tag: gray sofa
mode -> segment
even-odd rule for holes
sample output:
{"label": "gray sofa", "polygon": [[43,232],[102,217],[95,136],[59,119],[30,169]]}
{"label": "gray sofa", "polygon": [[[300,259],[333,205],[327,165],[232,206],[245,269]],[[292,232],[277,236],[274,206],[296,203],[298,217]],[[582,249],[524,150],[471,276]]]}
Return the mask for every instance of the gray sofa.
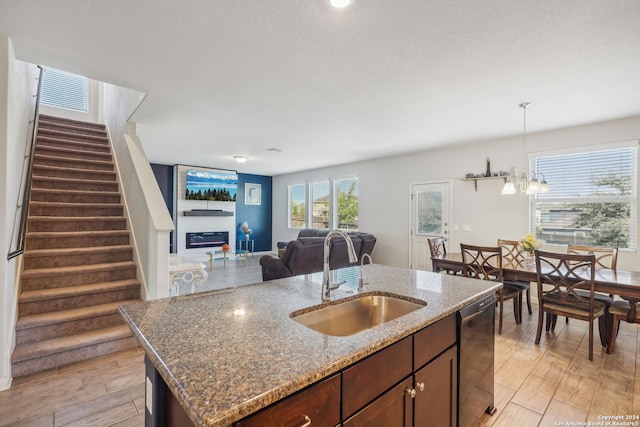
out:
{"label": "gray sofa", "polygon": [[[299,233],[297,239],[289,242],[279,242],[277,245],[279,252],[278,256],[270,254],[261,257],[262,275],[264,281],[304,274],[319,272],[323,270],[324,240],[330,230],[303,229]],[[347,245],[343,238],[333,238],[331,242],[331,250],[329,263],[331,270],[358,264],[365,253],[371,255],[377,239],[369,233],[355,232],[348,232],[358,257],[358,263],[349,263]]]}

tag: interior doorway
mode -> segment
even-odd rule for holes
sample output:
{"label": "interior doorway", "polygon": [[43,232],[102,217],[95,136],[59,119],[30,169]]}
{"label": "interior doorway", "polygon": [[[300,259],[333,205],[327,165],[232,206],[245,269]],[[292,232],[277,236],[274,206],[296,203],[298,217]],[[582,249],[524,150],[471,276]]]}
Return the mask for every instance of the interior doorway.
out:
{"label": "interior doorway", "polygon": [[448,240],[451,210],[450,206],[451,200],[451,181],[442,181],[441,182],[419,183],[411,184],[411,223],[410,268],[421,270],[431,270],[430,253],[428,242],[428,238],[443,236]]}

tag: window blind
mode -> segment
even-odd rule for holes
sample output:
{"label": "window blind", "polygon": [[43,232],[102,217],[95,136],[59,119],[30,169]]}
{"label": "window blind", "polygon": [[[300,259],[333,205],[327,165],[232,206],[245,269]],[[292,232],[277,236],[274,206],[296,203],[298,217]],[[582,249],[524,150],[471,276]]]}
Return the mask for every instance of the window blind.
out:
{"label": "window blind", "polygon": [[547,243],[556,244],[566,244],[571,243],[600,246],[615,246],[621,248],[636,249],[636,229],[637,207],[636,187],[637,173],[637,141],[627,146],[557,155],[538,155],[531,158],[531,169],[544,176],[551,189],[550,193],[539,193],[531,198],[531,218],[530,231]]}
{"label": "window blind", "polygon": [[311,184],[312,219],[312,228],[325,229],[330,228],[329,219],[329,181],[323,181],[321,182],[316,182]]}
{"label": "window blind", "polygon": [[48,105],[63,108],[84,112],[88,112],[88,82],[87,78],[49,68],[45,68],[43,75],[41,94],[41,102]]}
{"label": "window blind", "polygon": [[306,227],[306,184],[297,184],[289,186],[289,227],[294,228],[302,228]]}
{"label": "window blind", "polygon": [[358,178],[335,180],[335,197],[336,201],[335,206],[337,207],[336,212],[337,219],[336,220],[337,228],[343,229],[356,230],[358,229],[359,202],[359,183]]}

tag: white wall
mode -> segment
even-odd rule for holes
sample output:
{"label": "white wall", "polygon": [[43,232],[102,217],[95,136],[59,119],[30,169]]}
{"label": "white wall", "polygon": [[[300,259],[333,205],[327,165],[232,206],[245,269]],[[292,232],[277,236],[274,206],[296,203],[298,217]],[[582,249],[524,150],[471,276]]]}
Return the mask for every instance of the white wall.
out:
{"label": "white wall", "polygon": [[0,169],[2,176],[0,189],[0,253],[4,258],[0,263],[0,390],[8,388],[11,380],[10,371],[10,362],[15,343],[14,331],[15,331],[18,274],[20,270],[21,256],[8,261],[5,256],[14,248],[11,242],[17,204],[20,197],[20,184],[25,150],[30,136],[29,122],[33,117],[32,107],[37,87],[37,67],[16,60],[10,40],[0,34],[0,101],[0,164]]}
{"label": "white wall", "polygon": [[[483,245],[495,245],[497,238],[518,239],[528,231],[528,199],[519,195],[501,196],[502,180],[478,181],[478,192],[474,190],[473,182],[461,181],[466,173],[485,171],[486,158],[490,156],[492,172],[522,166],[522,137],[517,137],[443,149],[431,150],[399,156],[361,162],[273,177],[273,243],[295,239],[299,230],[287,228],[288,185],[341,176],[358,175],[360,182],[359,230],[374,234],[378,239],[373,254],[374,261],[392,266],[409,267],[410,183],[452,180],[453,224],[458,224],[460,231],[454,232],[452,227],[448,244],[450,251],[459,252],[460,242]],[[527,135],[527,151],[530,153],[640,139],[640,116],[631,118]],[[623,252],[619,256],[618,265],[620,269],[637,270],[640,259],[636,253]],[[472,226],[469,232],[462,232],[464,223]]]}
{"label": "white wall", "polygon": [[108,127],[111,139],[130,229],[132,233],[135,255],[139,270],[138,276],[143,286],[143,299],[153,299],[167,297],[169,292],[168,275],[169,249],[169,234],[174,225],[161,193],[150,165],[139,140],[135,134],[135,124],[127,121],[131,115],[144,99],[144,93],[112,85],[104,84],[104,120]]}

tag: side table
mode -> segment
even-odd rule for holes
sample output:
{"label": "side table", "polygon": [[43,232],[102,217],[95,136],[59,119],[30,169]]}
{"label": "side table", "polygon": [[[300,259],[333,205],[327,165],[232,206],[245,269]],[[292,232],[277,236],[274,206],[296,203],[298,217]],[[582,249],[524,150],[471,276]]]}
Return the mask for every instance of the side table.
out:
{"label": "side table", "polygon": [[254,246],[255,242],[254,239],[239,239],[236,253],[242,253],[239,251],[243,251],[250,252],[252,257],[254,254]]}
{"label": "side table", "polygon": [[227,253],[229,251],[216,250],[214,251],[209,251],[205,254],[209,255],[209,259],[210,271],[213,271],[213,260],[214,255],[223,254],[223,266],[226,267]]}

